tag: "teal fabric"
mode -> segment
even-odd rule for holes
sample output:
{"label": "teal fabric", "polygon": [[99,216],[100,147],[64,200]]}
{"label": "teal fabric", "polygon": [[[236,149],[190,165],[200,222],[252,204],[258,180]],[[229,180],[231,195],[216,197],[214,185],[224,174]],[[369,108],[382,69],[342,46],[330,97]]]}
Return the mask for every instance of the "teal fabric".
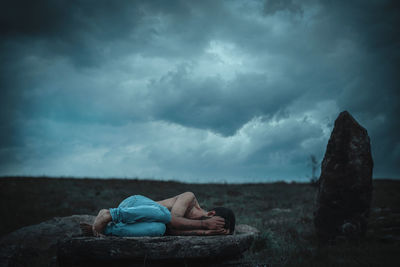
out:
{"label": "teal fabric", "polygon": [[170,222],[171,218],[170,212],[167,208],[148,198],[140,195],[134,195],[122,201],[117,208],[109,208],[111,214],[112,220],[106,227],[105,232],[106,235],[121,236],[131,236],[135,237],[140,236],[162,236],[165,232],[166,228],[166,224]]}

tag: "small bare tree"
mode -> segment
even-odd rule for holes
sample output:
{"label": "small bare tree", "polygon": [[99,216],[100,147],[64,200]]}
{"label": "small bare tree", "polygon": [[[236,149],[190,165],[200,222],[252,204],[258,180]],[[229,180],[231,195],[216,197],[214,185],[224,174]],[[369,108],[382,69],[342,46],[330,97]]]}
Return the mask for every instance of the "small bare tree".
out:
{"label": "small bare tree", "polygon": [[318,176],[317,178],[316,173],[320,165],[317,160],[315,155],[311,154],[310,157],[310,164],[312,173],[311,174],[310,183],[313,185],[317,186],[319,181]]}

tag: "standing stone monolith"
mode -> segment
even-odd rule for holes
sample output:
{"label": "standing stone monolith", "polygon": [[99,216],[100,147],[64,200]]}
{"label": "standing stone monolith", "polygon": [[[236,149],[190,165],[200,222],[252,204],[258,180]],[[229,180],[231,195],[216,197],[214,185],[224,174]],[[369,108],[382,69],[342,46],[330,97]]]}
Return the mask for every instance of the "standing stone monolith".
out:
{"label": "standing stone monolith", "polygon": [[361,126],[347,111],[343,111],[339,115],[335,122],[334,128],[331,134],[323,161],[321,165],[321,174],[319,180],[319,188],[317,197],[316,208],[314,215],[314,224],[320,241],[332,241],[338,236],[344,236],[350,239],[357,239],[365,235],[367,227],[367,220],[369,215],[372,195],[372,180],[373,162],[371,154],[370,139],[366,129]]}

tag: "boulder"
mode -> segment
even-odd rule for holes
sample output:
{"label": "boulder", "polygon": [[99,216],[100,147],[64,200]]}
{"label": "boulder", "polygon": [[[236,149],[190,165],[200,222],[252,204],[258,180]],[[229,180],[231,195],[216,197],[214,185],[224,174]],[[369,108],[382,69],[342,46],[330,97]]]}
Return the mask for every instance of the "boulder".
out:
{"label": "boulder", "polygon": [[366,130],[346,111],[340,113],[335,122],[334,128],[331,134],[323,161],[321,165],[321,174],[319,180],[319,187],[314,215],[314,223],[317,234],[321,241],[333,240],[336,236],[344,236],[348,238],[358,238],[365,235],[367,227],[367,220],[369,215],[372,195],[372,180],[373,162],[371,154],[370,139]]}
{"label": "boulder", "polygon": [[87,215],[72,215],[74,216],[62,217],[56,217],[47,221],[34,225],[24,227],[13,232],[5,236],[0,239],[0,266],[57,266],[57,245],[58,241],[68,237],[79,236],[81,235],[81,231],[79,227],[79,222],[93,223],[95,216]]}
{"label": "boulder", "polygon": [[117,264],[132,266],[132,263],[139,262],[142,267],[144,261],[157,261],[156,265],[173,260],[192,260],[196,261],[225,259],[237,256],[250,247],[254,237],[258,234],[258,230],[250,226],[244,225],[237,225],[234,235],[222,236],[174,236],[152,237],[108,237],[98,238],[81,236],[81,231],[79,227],[80,222],[93,223],[95,216],[85,215],[74,215],[67,217],[58,217],[35,225],[24,227],[1,238],[0,243],[0,266],[54,266],[93,265],[100,266],[104,263],[109,266],[111,260],[113,267]]}
{"label": "boulder", "polygon": [[89,237],[77,237],[67,238],[59,242],[58,253],[58,259],[61,266],[81,266],[91,263],[118,263],[123,261],[143,265],[143,261],[157,265],[163,265],[163,263],[177,262],[181,261],[190,262],[224,260],[237,257],[250,247],[255,237],[258,233],[258,230],[248,225],[237,225],[233,235],[213,236],[173,236],[151,237],[114,237],[108,236],[99,238]]}

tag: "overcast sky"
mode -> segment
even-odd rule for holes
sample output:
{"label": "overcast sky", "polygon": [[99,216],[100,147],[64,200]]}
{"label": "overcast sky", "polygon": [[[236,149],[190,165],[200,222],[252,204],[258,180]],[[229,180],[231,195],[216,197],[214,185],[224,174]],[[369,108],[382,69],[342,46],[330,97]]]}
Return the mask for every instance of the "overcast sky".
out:
{"label": "overcast sky", "polygon": [[348,110],[370,134],[374,163],[374,178],[400,178],[399,70],[400,66],[400,10],[398,1],[373,0],[345,1],[290,0],[244,1],[105,1],[9,0],[0,3],[0,175],[29,175],[171,179],[189,182],[244,182],[284,180],[307,181],[311,175],[310,154],[322,161],[334,121],[341,111]]}

